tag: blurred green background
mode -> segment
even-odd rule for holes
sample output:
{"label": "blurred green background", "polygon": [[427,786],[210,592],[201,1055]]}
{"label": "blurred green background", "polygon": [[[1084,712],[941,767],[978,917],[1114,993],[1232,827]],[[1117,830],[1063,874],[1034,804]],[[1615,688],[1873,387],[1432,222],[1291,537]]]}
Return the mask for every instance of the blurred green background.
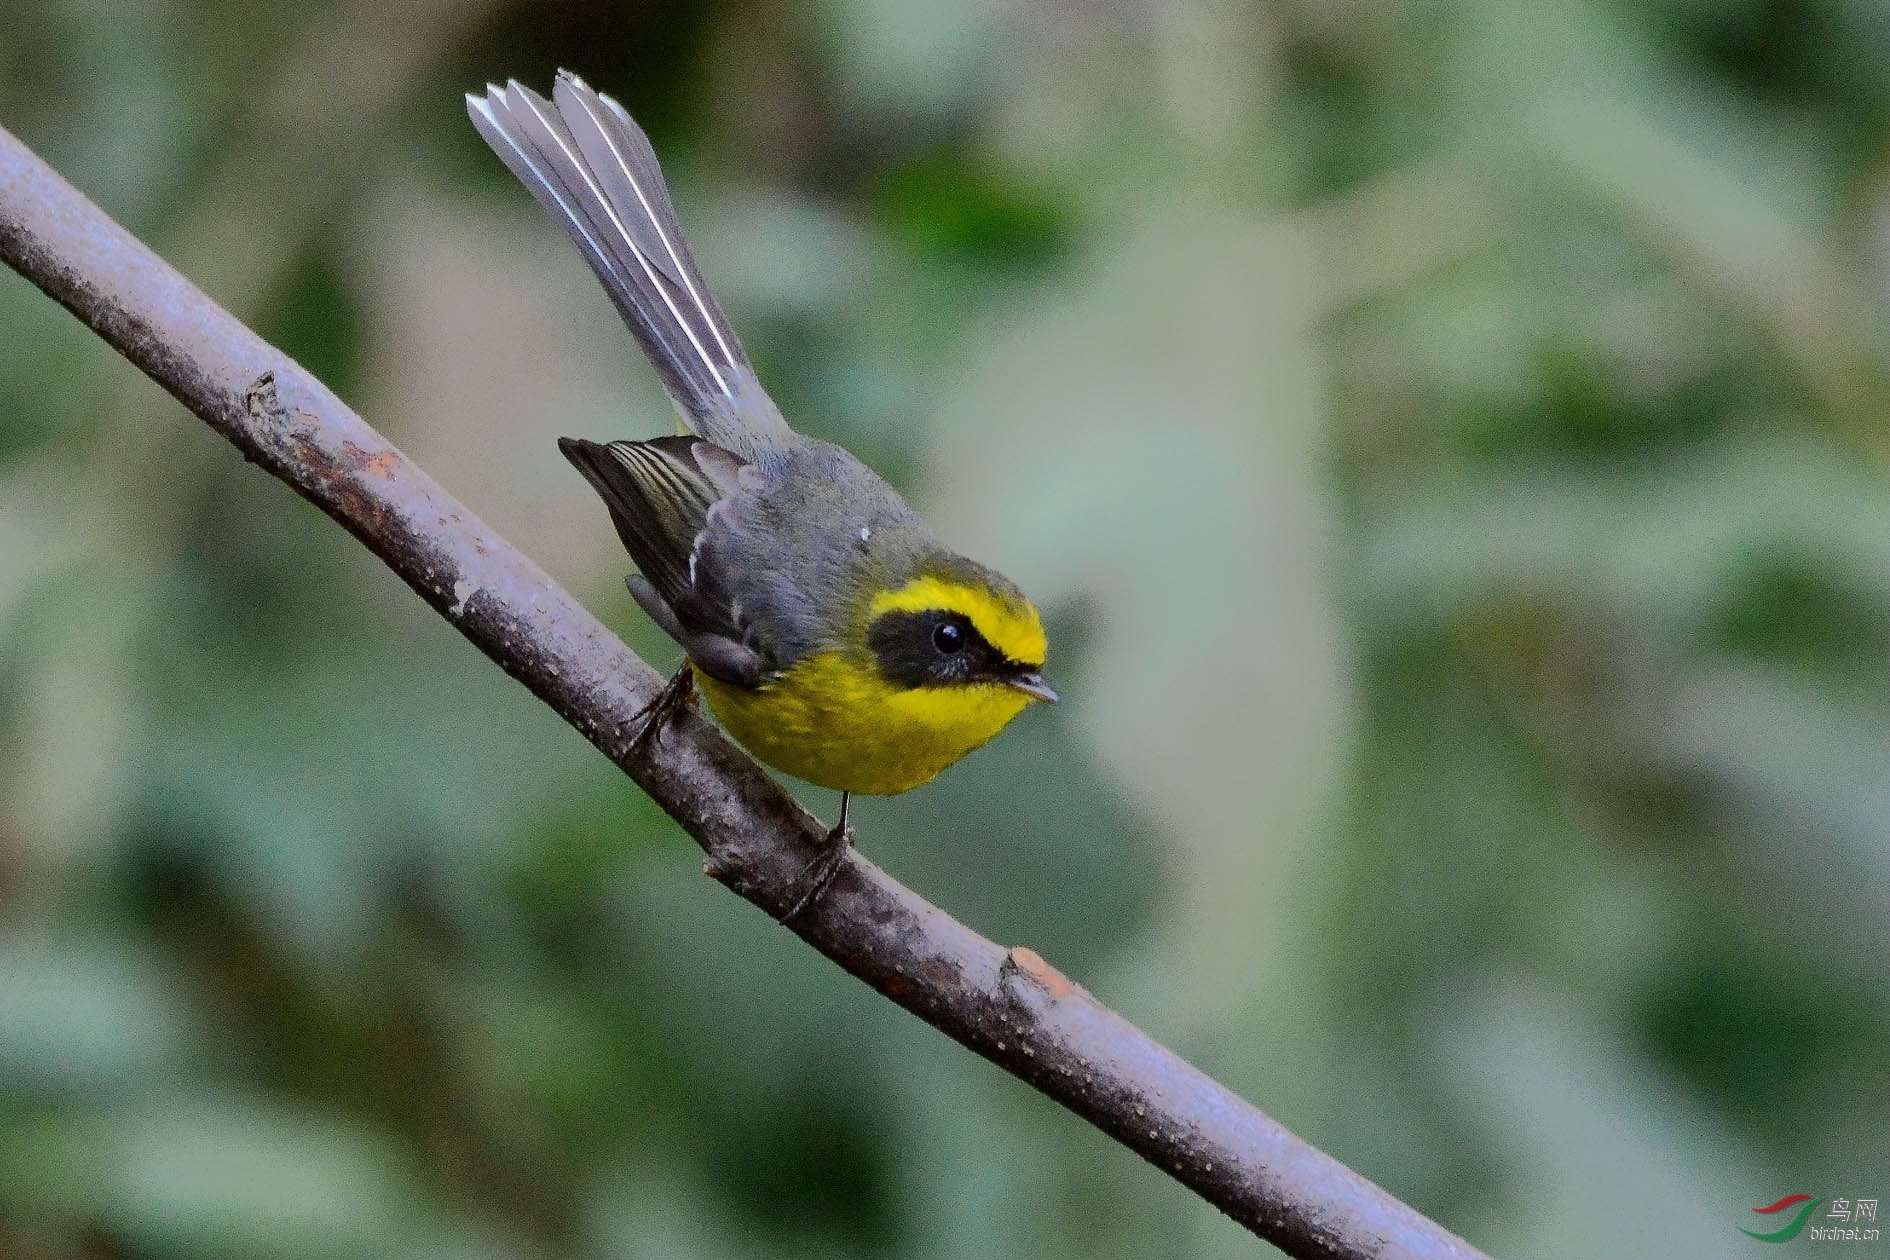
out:
{"label": "blurred green background", "polygon": [[[551,439],[663,433],[670,409],[574,250],[475,138],[460,95],[513,74],[542,89],[561,64],[620,97],[653,133],[706,270],[786,414],[893,476],[957,546],[1013,574],[1050,613],[1053,677],[1067,695],[925,790],[858,810],[867,853],[988,936],[1032,947],[1294,1129],[1498,1255],[1763,1255],[1735,1229],[1782,1194],[1890,1198],[1890,16],[1881,0],[1335,2],[839,0],[802,4],[14,0],[0,18],[0,120],[227,306],[293,353],[660,666],[676,661],[623,591],[619,544]],[[700,874],[696,850],[615,771],[309,506],[256,470],[16,276],[0,292],[0,1257],[1212,1257],[1267,1250],[1135,1158],[858,985]]]}

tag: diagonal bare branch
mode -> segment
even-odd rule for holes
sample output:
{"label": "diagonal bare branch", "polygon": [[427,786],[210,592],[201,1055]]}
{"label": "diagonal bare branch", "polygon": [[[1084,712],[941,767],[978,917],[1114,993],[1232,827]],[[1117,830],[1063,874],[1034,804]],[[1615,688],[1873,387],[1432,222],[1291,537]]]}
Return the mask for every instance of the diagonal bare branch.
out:
{"label": "diagonal bare branch", "polygon": [[[633,718],[663,681],[590,614],[303,370],[224,311],[91,204],[12,136],[0,129],[0,255],[236,446],[348,529],[485,654],[555,710],[625,771],[703,847],[706,872],[778,919],[795,903],[798,877],[823,842],[823,828],[707,720],[687,711],[650,744],[632,749]],[[1482,1253],[1282,1127],[1134,1027],[1026,948],[1004,949],[980,937],[855,854],[814,909],[795,919],[791,930],[840,966],[964,1045],[1067,1107],[1289,1254],[1305,1257],[1472,1260]]]}

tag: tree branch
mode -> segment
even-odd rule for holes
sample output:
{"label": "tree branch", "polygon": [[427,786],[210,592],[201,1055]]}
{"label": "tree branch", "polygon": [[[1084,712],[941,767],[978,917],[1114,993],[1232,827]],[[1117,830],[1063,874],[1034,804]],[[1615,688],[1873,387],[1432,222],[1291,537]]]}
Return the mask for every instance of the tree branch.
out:
{"label": "tree branch", "polygon": [[[823,841],[823,828],[707,720],[688,710],[639,753],[629,744],[638,711],[654,697],[662,679],[592,616],[289,358],[260,340],[85,199],[11,135],[0,129],[0,255],[237,447],[342,524],[475,645],[610,757],[703,847],[706,872],[777,919],[794,904],[798,878]],[[980,937],[855,854],[817,904],[791,924],[794,933],[865,983],[1106,1132],[1258,1234],[1294,1256],[1473,1259],[1480,1252],[1288,1131],[1139,1031],[1026,948],[1004,949]]]}

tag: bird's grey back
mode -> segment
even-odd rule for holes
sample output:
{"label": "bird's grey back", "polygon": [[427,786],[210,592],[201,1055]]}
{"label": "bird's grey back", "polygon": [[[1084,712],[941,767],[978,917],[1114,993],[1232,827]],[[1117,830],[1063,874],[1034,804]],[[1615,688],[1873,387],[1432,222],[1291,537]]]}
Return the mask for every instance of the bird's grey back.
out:
{"label": "bird's grey back", "polygon": [[747,609],[766,608],[767,652],[782,668],[819,651],[858,647],[858,638],[845,632],[867,613],[863,603],[875,592],[900,589],[930,564],[954,560],[927,524],[888,483],[841,446],[795,434],[783,448],[784,458],[767,478],[717,508],[712,534],[713,561],[737,600]]}

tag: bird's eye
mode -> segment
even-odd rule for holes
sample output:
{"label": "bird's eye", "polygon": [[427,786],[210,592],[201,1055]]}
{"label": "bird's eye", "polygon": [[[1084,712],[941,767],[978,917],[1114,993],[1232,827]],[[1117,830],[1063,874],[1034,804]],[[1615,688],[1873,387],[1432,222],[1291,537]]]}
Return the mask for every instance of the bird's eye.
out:
{"label": "bird's eye", "polygon": [[965,636],[963,631],[956,623],[946,622],[938,625],[933,630],[932,639],[934,647],[942,654],[956,654],[965,647]]}

